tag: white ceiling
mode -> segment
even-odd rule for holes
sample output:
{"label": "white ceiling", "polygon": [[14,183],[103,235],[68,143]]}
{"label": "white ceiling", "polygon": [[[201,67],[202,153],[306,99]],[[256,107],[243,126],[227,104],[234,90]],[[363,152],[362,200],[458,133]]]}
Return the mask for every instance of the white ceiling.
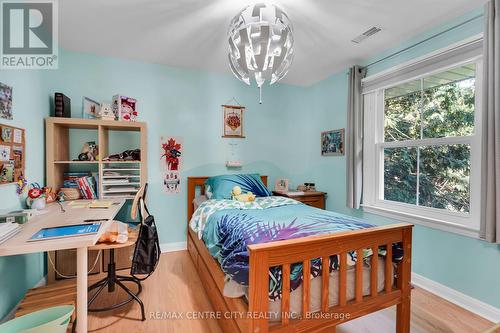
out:
{"label": "white ceiling", "polygon": [[[59,2],[60,20],[60,43],[62,47],[70,50],[139,60],[154,63],[226,73],[230,73],[227,57],[227,28],[232,17],[248,4],[258,1],[237,0],[63,0]],[[351,64],[374,55],[425,30],[462,14],[483,4],[485,0],[288,0],[278,0],[278,4],[287,12],[294,26],[295,36],[295,58],[290,71],[283,81],[294,85],[309,85],[321,80]],[[381,27],[383,31],[357,45],[349,41],[372,26]]]}

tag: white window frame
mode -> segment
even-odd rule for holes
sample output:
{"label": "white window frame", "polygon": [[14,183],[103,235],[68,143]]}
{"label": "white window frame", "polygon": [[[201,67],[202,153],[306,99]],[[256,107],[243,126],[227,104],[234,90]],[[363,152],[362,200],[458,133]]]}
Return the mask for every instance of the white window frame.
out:
{"label": "white window frame", "polygon": [[[405,68],[413,69],[417,63],[421,64],[417,76],[402,75],[403,79],[399,82],[396,76],[392,75],[390,70],[378,76],[383,78],[374,84],[376,78],[369,83],[372,89],[368,91],[363,91],[364,105],[363,170],[363,201],[362,206],[365,211],[407,222],[413,223],[477,238],[480,224],[481,180],[481,121],[482,73],[482,54],[473,55],[469,52],[462,52],[463,58],[459,60],[461,54],[457,44],[430,55],[426,58],[421,58],[404,66],[399,66],[393,70],[405,75]],[[470,136],[384,142],[384,90],[396,85],[426,77],[462,65],[476,63],[475,96],[475,124],[474,133]],[[470,213],[453,212],[440,209],[386,200],[383,199],[384,195],[383,174],[384,148],[433,146],[444,144],[469,144],[471,149],[470,182]],[[438,68],[432,59],[451,51],[452,47],[453,56],[446,58],[451,60],[444,65],[441,57]],[[384,86],[384,76],[390,78]]]}

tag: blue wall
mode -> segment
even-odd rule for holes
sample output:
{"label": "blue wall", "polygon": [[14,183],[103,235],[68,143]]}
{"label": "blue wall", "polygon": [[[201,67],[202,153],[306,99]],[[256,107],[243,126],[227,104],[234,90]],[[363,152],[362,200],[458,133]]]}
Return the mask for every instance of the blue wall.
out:
{"label": "blue wall", "polygon": [[[14,120],[0,119],[1,123],[26,129],[26,175],[30,181],[43,183],[45,173],[44,166],[44,117],[48,116],[49,108],[49,98],[46,92],[46,83],[43,78],[43,71],[0,71],[0,82],[4,83],[13,87],[13,104]],[[41,280],[44,274],[44,262],[42,253],[20,256],[0,257],[0,319],[9,312],[23,296],[26,289],[31,287]],[[16,185],[0,185],[0,210],[21,208],[21,201],[16,194]]]}
{"label": "blue wall", "polygon": [[[49,115],[51,97],[55,91],[64,93],[72,99],[72,112],[74,117],[81,117],[82,97],[87,96],[99,101],[111,100],[112,96],[118,93],[134,97],[138,100],[139,119],[148,123],[148,142],[149,208],[155,214],[158,225],[161,243],[180,242],[186,240],[187,212],[186,182],[182,184],[182,193],[168,196],[162,192],[160,169],[160,136],[184,136],[183,164],[181,172],[184,180],[191,175],[211,175],[228,172],[224,163],[230,155],[229,141],[239,143],[239,156],[245,165],[237,172],[258,172],[269,175],[271,184],[278,177],[290,176],[296,173],[296,167],[305,161],[305,145],[300,133],[309,119],[308,114],[310,107],[307,89],[285,85],[264,88],[264,104],[258,105],[258,90],[245,85],[229,75],[221,75],[193,70],[180,69],[113,58],[82,54],[61,50],[59,69],[51,71],[0,71],[0,81],[14,87],[14,121],[9,123],[27,129],[27,175],[30,181],[44,182],[44,131],[43,118]],[[0,289],[2,293],[0,300],[0,319],[22,298],[26,289],[33,286],[43,275],[43,257],[39,254],[20,257],[0,258]],[[245,139],[222,139],[222,116],[221,105],[234,98],[247,108],[245,114]],[[96,139],[96,132],[72,130],[70,153],[74,159],[85,141]],[[1,186],[0,191],[0,209],[19,207],[19,200],[15,192],[15,186]],[[118,134],[112,137],[117,140],[112,145],[117,152],[129,147],[130,137],[122,138]]]}
{"label": "blue wall", "polygon": [[[490,244],[483,241],[421,226],[415,226],[414,234],[413,271],[423,276],[494,306],[500,309],[500,292],[498,276],[500,276],[500,245]],[[312,96],[314,121],[305,136],[314,137],[320,130],[346,127],[347,87],[347,72],[343,71],[309,88]],[[346,172],[345,158],[334,157],[322,158],[315,154],[314,146],[311,146],[311,153],[308,166],[313,179],[321,188],[329,193],[327,204],[329,209],[365,218],[374,223],[380,224],[393,223],[397,221],[345,208]],[[483,32],[483,21],[481,17],[430,41],[370,68],[369,75],[373,74],[467,38]],[[412,39],[362,63],[366,65],[427,38],[432,35],[473,18],[482,13],[482,9],[478,9],[442,26],[430,30]]]}
{"label": "blue wall", "polygon": [[[270,185],[277,178],[285,177],[290,179],[293,186],[307,181],[316,182],[318,189],[328,192],[327,208],[348,214],[364,217],[378,224],[391,223],[395,221],[345,208],[346,170],[344,157],[320,157],[320,131],[346,127],[347,87],[347,72],[343,71],[311,87],[296,87],[283,84],[264,88],[264,104],[258,105],[258,90],[241,83],[231,76],[66,51],[60,51],[60,68],[55,71],[0,71],[0,81],[14,86],[14,121],[9,124],[27,128],[28,151],[27,174],[30,180],[44,182],[43,118],[49,114],[49,100],[55,91],[63,92],[72,99],[73,116],[80,117],[82,96],[87,96],[99,101],[110,100],[114,94],[118,93],[138,98],[139,104],[140,120],[148,122],[148,168],[150,208],[157,218],[161,243],[185,242],[187,198],[185,181],[180,194],[168,196],[161,189],[159,136],[184,136],[184,145],[182,173],[184,182],[187,176],[211,175],[228,172],[224,164],[229,155],[229,142],[239,142],[239,154],[245,165],[239,172],[259,172],[270,176]],[[414,271],[424,276],[500,308],[500,289],[492,278],[500,276],[500,265],[491,265],[500,262],[500,248],[477,240],[427,228],[416,226],[414,236]],[[6,314],[27,290],[43,276],[43,260],[41,254],[9,258],[0,258],[0,288],[2,295],[0,302],[0,317]],[[480,19],[371,68],[370,74],[422,55],[482,31],[482,21]],[[222,139],[221,106],[234,97],[246,107],[245,120],[246,140]],[[365,62],[366,64],[478,14],[478,10],[445,25],[438,27]],[[1,186],[0,191],[0,208],[19,206],[14,186]],[[76,131],[73,137],[72,151],[76,153],[89,133]]]}

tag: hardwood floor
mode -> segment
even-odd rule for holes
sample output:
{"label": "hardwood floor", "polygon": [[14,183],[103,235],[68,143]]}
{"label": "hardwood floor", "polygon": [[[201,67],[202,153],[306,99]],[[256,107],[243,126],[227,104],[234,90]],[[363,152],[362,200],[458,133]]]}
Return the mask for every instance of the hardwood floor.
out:
{"label": "hardwood floor", "polygon": [[[220,333],[216,318],[208,319],[192,318],[196,316],[209,315],[208,311],[213,310],[211,305],[193,265],[187,251],[163,254],[157,271],[147,280],[142,283],[144,288],[141,298],[144,302],[147,320],[143,323],[140,319],[140,308],[135,302],[111,312],[89,314],[89,332],[99,332],[121,333],[128,332],[193,332]],[[430,332],[449,333],[469,333],[482,332],[494,325],[490,322],[436,296],[421,289],[415,288],[412,294],[412,333],[426,333]],[[337,327],[337,333],[376,333],[395,332],[395,309],[391,308],[352,321]],[[126,297],[124,293],[118,291],[111,294],[100,295],[96,301],[96,306],[102,306]]]}

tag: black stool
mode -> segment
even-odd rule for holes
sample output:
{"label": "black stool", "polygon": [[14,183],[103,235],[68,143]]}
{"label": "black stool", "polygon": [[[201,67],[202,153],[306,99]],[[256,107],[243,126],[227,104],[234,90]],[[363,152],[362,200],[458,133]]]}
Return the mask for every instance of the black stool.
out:
{"label": "black stool", "polygon": [[[102,250],[109,249],[109,259],[107,276],[104,278],[88,287],[88,292],[97,289],[97,291],[92,295],[88,301],[88,312],[98,312],[109,311],[118,308],[135,300],[141,306],[142,321],[146,320],[145,316],[144,305],[140,298],[138,297],[142,291],[142,287],[140,282],[137,278],[130,276],[122,276],[116,274],[116,267],[114,255],[115,253],[115,249],[122,248],[134,245],[137,235],[134,238],[129,236],[129,240],[125,243],[121,244],[116,243],[108,244],[104,243],[98,244],[88,249],[93,250]],[[91,305],[107,285],[108,292],[115,292],[115,287],[117,286],[124,290],[129,296],[129,298],[117,304],[108,307],[96,308],[91,308]],[[138,289],[137,293],[135,293],[126,286],[123,282],[132,282],[137,285]]]}

